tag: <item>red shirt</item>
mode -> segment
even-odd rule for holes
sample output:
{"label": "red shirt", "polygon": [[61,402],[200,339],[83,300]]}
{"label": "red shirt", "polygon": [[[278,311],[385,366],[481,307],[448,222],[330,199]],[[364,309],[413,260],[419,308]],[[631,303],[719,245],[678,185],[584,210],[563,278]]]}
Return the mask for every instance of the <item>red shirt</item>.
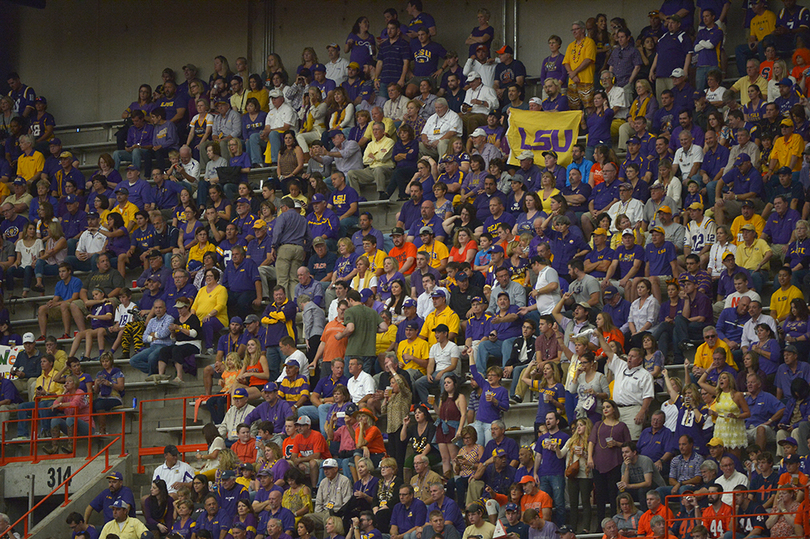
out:
{"label": "red shirt", "polygon": [[319,453],[321,459],[331,458],[327,443],[319,431],[311,430],[309,436],[305,437],[301,434],[294,436],[292,440],[293,447],[292,453],[300,457],[304,457],[309,456],[315,453]]}
{"label": "red shirt", "polygon": [[674,516],[671,510],[663,503],[661,503],[656,511],[649,509],[643,514],[639,520],[638,529],[638,534],[652,537],[654,535],[650,523],[651,517],[658,515],[668,520],[671,523]]}
{"label": "red shirt", "polygon": [[714,506],[710,506],[702,511],[702,517],[703,524],[709,531],[709,538],[716,539],[722,537],[727,531],[731,530],[732,509],[729,505],[722,503],[719,510],[715,510]]}
{"label": "red shirt", "polygon": [[[380,430],[375,426],[365,427],[364,436],[366,442],[366,446],[371,454],[382,454],[386,452],[386,450]],[[355,428],[355,445],[359,444],[359,434],[360,430],[359,428]]]}
{"label": "red shirt", "polygon": [[415,270],[416,266],[415,261],[408,270],[403,272],[401,268],[409,258],[413,257],[415,259],[417,254],[417,250],[414,244],[406,241],[401,248],[395,247],[387,254],[397,260],[400,269],[399,271],[405,275],[410,275]]}

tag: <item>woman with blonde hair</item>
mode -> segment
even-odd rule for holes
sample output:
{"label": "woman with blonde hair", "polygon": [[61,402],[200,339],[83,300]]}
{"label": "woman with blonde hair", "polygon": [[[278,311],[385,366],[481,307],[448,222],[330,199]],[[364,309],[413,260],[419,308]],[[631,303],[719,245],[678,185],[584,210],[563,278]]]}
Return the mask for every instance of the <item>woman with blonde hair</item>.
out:
{"label": "woman with blonde hair", "polygon": [[794,85],[796,81],[789,71],[786,62],[782,59],[776,59],[773,63],[772,74],[768,81],[767,88],[767,98],[768,102],[773,102],[780,96],[779,87],[779,82],[786,77],[790,79]]}
{"label": "woman with blonde hair", "polygon": [[635,89],[638,96],[633,100],[628,113],[628,122],[622,125],[619,129],[619,148],[625,149],[627,140],[633,136],[634,132],[632,125],[632,120],[640,116],[645,118],[647,125],[651,124],[654,115],[658,108],[658,104],[656,98],[653,94],[652,88],[649,82],[643,79],[637,79],[635,83]]}
{"label": "woman with blonde hair", "polygon": [[388,256],[384,258],[383,265],[383,274],[378,277],[378,288],[380,301],[386,302],[391,296],[391,284],[396,281],[399,280],[404,283],[405,277],[399,270],[399,263],[394,257]]}
{"label": "woman with blonde hair", "polygon": [[261,350],[261,344],[258,339],[252,338],[248,340],[245,353],[244,363],[237,377],[234,385],[234,389],[241,387],[248,390],[248,400],[259,398],[261,394],[262,387],[271,379],[268,363],[265,353]]}
{"label": "woman with blonde hair", "polygon": [[590,499],[593,488],[593,471],[587,468],[588,444],[593,425],[588,418],[581,418],[576,420],[573,427],[573,433],[561,449],[558,445],[555,450],[558,458],[565,459],[566,469],[566,476],[568,480],[568,497],[572,504],[576,504],[579,499],[582,506],[582,512],[570,511],[568,517],[569,525],[575,530],[579,522],[585,523],[582,530],[576,533],[590,533],[586,528],[590,526],[592,509]]}
{"label": "woman with blonde hair", "polygon": [[456,500],[460,503],[465,504],[467,488],[470,480],[476,472],[478,464],[484,452],[484,447],[478,443],[478,434],[475,428],[471,425],[467,425],[462,428],[460,433],[462,445],[452,463],[455,476]]}
{"label": "woman with blonde hair", "polygon": [[327,105],[322,99],[321,93],[316,87],[311,86],[307,94],[304,95],[303,105],[298,114],[299,118],[302,122],[301,127],[296,135],[296,139],[303,152],[305,157],[309,158],[309,144],[313,142],[321,139],[323,133],[326,129]]}
{"label": "woman with blonde hair", "polygon": [[301,63],[298,67],[296,71],[298,74],[304,68],[312,70],[313,66],[319,62],[317,55],[313,47],[306,47],[302,50],[301,59]]}
{"label": "woman with blonde hair", "polygon": [[371,289],[374,294],[377,294],[378,280],[374,272],[370,268],[370,263],[368,257],[364,255],[356,259],[355,265],[357,269],[357,273],[351,281],[351,289],[360,291],[367,288]]}
{"label": "woman with blonde hair", "polygon": [[703,373],[698,382],[700,387],[717,398],[715,403],[708,409],[714,423],[714,435],[722,440],[724,446],[732,451],[739,458],[742,450],[747,444],[745,421],[751,414],[749,407],[742,392],[737,391],[735,379],[731,373],[725,371],[719,375],[716,386],[708,383],[708,370]]}

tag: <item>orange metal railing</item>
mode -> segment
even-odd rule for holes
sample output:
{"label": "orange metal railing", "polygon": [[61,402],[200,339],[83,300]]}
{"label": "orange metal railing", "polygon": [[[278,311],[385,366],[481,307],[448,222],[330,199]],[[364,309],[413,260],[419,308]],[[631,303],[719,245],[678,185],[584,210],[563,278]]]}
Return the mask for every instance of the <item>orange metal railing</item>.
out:
{"label": "orange metal railing", "polygon": [[[60,414],[56,417],[65,419],[74,418],[73,431],[59,438],[60,441],[69,441],[72,446],[71,452],[66,454],[40,455],[38,450],[45,444],[52,442],[50,438],[44,439],[39,436],[39,421],[46,421],[53,418],[40,418],[40,405],[28,410],[30,417],[26,419],[6,419],[2,421],[2,432],[0,432],[0,466],[13,462],[28,462],[35,463],[46,460],[64,459],[77,457],[78,445],[78,440],[87,440],[87,459],[92,459],[92,441],[96,439],[107,438],[114,435],[116,441],[120,441],[120,457],[126,456],[126,415],[124,411],[92,412],[85,414]],[[92,422],[93,418],[114,416],[120,418],[121,425],[119,434],[112,435],[106,434],[95,434],[88,424],[88,434],[82,435],[77,433],[79,419],[83,421],[89,415]],[[14,440],[6,438],[7,425],[11,426],[11,431],[20,422],[30,423],[30,440]],[[17,456],[8,456],[8,449],[19,446],[29,445],[29,451],[27,455]],[[34,397],[37,403],[43,400],[55,400],[54,396]],[[93,395],[88,393],[88,404],[91,411],[93,406]],[[0,412],[8,414],[16,413],[17,409]]]}
{"label": "orange metal railing", "polygon": [[123,448],[123,440],[124,432],[119,435],[115,435],[115,438],[95,454],[89,457],[86,463],[69,476],[61,483],[54,488],[54,489],[10,526],[9,530],[22,523],[23,525],[23,537],[26,538],[31,536],[28,526],[29,516],[39,507],[64,487],[64,500],[61,507],[65,507],[70,503],[69,492],[69,486],[71,481],[90,464],[97,458],[103,454],[105,459],[105,466],[102,473],[108,472],[111,467],[109,461],[109,449],[120,440]]}
{"label": "orange metal railing", "polygon": [[[138,403],[139,419],[138,438],[138,473],[145,473],[145,468],[141,460],[145,456],[163,455],[165,446],[144,445],[144,432],[143,423],[145,416],[144,408],[146,404],[163,403],[163,408],[168,403],[175,401],[181,401],[182,407],[182,412],[181,416],[182,422],[180,436],[180,443],[177,447],[179,452],[183,455],[183,460],[187,460],[184,454],[207,450],[208,446],[204,443],[200,444],[187,444],[187,438],[188,416],[188,402],[200,399],[204,400],[213,397],[226,397],[227,401],[225,405],[230,406],[230,395],[211,395],[191,396],[171,397],[159,399],[140,400]],[[195,413],[194,422],[198,422]]]}
{"label": "orange metal railing", "polygon": [[[757,490],[736,490],[730,491],[697,493],[670,495],[666,496],[665,504],[669,506],[670,502],[675,502],[682,507],[681,499],[685,497],[690,496],[697,498],[707,496],[711,494],[718,494],[722,495],[732,493],[736,496],[742,494],[746,495],[755,494],[772,493],[778,496],[778,492],[785,490],[784,488],[772,488],[766,489],[762,488]],[[746,537],[746,533],[738,532],[737,527],[737,519],[740,517],[751,517],[764,516],[766,519],[774,514],[785,515],[795,515],[798,513],[792,512],[774,512],[738,514],[736,503],[730,504],[731,512],[729,519],[730,525],[728,530],[724,530],[720,537],[728,531],[732,531],[732,538],[735,539]],[[687,517],[679,518],[675,516],[671,519],[665,515],[666,529],[669,531],[674,523],[686,521],[695,521],[695,525],[703,524],[703,517]],[[804,491],[804,499],[808,500],[808,493],[810,486],[802,486],[794,488],[796,492],[800,491]],[[805,534],[784,536],[787,538],[805,539]],[[710,529],[710,538],[712,537]]]}

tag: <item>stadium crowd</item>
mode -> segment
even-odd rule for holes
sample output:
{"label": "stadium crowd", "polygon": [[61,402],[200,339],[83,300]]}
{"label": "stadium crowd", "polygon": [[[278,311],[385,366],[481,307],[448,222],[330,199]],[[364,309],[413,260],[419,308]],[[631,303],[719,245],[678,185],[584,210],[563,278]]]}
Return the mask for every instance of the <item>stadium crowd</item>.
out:
{"label": "stadium crowd", "polygon": [[[40,336],[14,334],[7,310],[0,311],[0,344],[23,345],[11,380],[2,379],[2,405],[29,419],[36,394],[48,452],[71,451],[61,433],[106,428],[91,420],[87,394],[94,393],[93,411],[108,410],[123,403],[124,375],[112,361],[119,353],[151,380],[182,384],[184,374],[196,374],[198,354],[216,357],[202,372],[212,421],[202,430],[209,448],[191,467],[168,445],[147,497],[137,501],[117,471],[85,512],[67,517],[74,537],[266,538],[497,539],[573,538],[575,533],[603,532],[606,537],[709,538],[810,535],[807,483],[810,430],[810,102],[810,11],[790,0],[774,11],[762,0],[744,2],[747,43],[726,43],[729,0],[667,0],[649,12],[649,25],[634,34],[622,18],[602,15],[571,23],[571,39],[550,35],[540,75],[543,97],[526,98],[527,72],[509,45],[499,46],[485,8],[459,53],[448,50],[421,0],[409,0],[402,22],[396,9],[385,9],[382,33],[371,34],[369,17],[359,16],[344,44],[328,43],[323,64],[312,46],[303,48],[300,65],[288,72],[278,54],[270,54],[262,74],[250,74],[247,59],[217,57],[207,82],[187,63],[181,80],[167,67],[158,86],[143,85],[123,113],[117,152],[100,156],[98,169],[86,179],[72,153],[63,149],[45,99],[10,73],[11,94],[0,101],[5,160],[0,160],[0,262],[7,294],[22,277],[22,296],[44,292],[43,278],[58,277],[54,297],[38,309]],[[557,152],[510,148],[506,136],[512,108],[543,113],[581,110],[581,135],[564,167]],[[390,234],[375,228],[373,214],[362,210],[364,184],[399,210]],[[510,407],[536,404],[534,425],[524,428],[510,421]],[[48,321],[61,322],[69,354],[46,334]],[[247,180],[252,169],[273,166],[272,177],[257,187]],[[537,441],[521,448],[507,430],[524,430]],[[95,357],[104,369],[93,379],[81,363]],[[31,425],[18,421],[16,440],[28,440]],[[739,77],[725,76],[732,47]],[[144,271],[130,289],[123,279],[134,268]],[[88,525],[93,511],[103,515],[104,528]]]}

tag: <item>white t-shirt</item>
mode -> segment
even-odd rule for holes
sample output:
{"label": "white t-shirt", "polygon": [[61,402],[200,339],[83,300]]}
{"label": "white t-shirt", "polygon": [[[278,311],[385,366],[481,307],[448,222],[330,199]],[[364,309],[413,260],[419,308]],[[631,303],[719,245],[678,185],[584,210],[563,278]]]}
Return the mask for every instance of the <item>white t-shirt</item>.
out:
{"label": "white t-shirt", "polygon": [[[429,358],[434,360],[435,369],[434,373],[447,369],[452,364],[452,358],[460,358],[460,349],[456,344],[449,340],[443,349],[439,343],[434,344],[430,349],[429,354]],[[457,362],[455,371],[460,371],[460,363]]]}
{"label": "white t-shirt", "polygon": [[40,252],[44,250],[42,240],[36,239],[32,245],[28,248],[24,243],[24,239],[17,240],[15,247],[15,251],[21,255],[20,267],[26,267],[34,265],[34,259],[39,256]]}
{"label": "white t-shirt", "polygon": [[[299,365],[299,371],[302,376],[308,377],[311,374],[306,371],[309,362],[305,354],[301,350],[296,350],[289,356],[287,358],[284,362],[291,360],[297,361]],[[283,371],[276,380],[277,384],[282,382],[286,375]]]}
{"label": "white t-shirt", "polygon": [[129,311],[133,309],[137,309],[137,306],[131,301],[128,306],[125,307],[123,304],[119,304],[115,311],[114,316],[114,322],[120,325],[120,327],[124,327],[129,321],[132,321],[133,315]]}
{"label": "white t-shirt", "polygon": [[690,247],[693,252],[699,252],[704,246],[714,244],[716,236],[716,224],[713,219],[704,216],[700,224],[693,220],[687,225],[686,242]]}
{"label": "white t-shirt", "polygon": [[[550,314],[561,298],[559,285],[558,288],[552,292],[539,295],[536,299],[537,310],[540,315]],[[553,282],[559,284],[559,276],[557,271],[548,265],[538,276],[535,286],[535,290],[541,289]]]}

